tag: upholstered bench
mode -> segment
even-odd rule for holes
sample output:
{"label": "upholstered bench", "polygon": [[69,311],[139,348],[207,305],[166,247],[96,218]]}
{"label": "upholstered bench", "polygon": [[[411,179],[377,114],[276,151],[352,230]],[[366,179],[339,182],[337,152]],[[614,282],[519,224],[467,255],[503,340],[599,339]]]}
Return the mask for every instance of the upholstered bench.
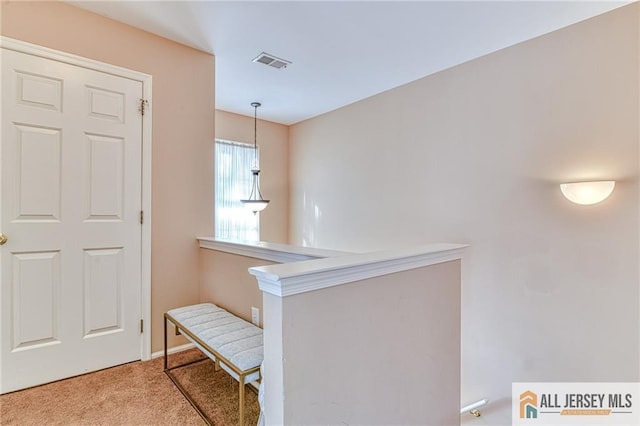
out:
{"label": "upholstered bench", "polygon": [[[260,379],[260,366],[264,358],[263,349],[263,334],[262,329],[242,319],[211,303],[204,303],[179,308],[168,311],[164,316],[164,370],[185,397],[207,423],[212,424],[208,418],[183,387],[171,373],[171,370],[191,364],[189,363],[168,367],[167,344],[167,323],[173,323],[177,333],[182,334],[211,359],[215,362],[216,369],[222,368],[239,382],[239,424],[244,426],[245,385]],[[190,363],[202,361],[197,360]]]}

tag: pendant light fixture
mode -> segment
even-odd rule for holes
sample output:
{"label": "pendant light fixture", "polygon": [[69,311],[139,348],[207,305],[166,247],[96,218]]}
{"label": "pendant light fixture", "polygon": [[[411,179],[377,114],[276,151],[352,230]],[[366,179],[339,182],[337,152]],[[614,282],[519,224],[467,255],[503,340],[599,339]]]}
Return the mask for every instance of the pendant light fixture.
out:
{"label": "pendant light fixture", "polygon": [[270,200],[264,200],[260,191],[259,182],[259,176],[260,170],[258,165],[257,148],[257,108],[262,105],[256,101],[250,104],[254,109],[254,161],[251,169],[252,177],[252,188],[248,199],[242,199],[240,200],[246,208],[250,209],[255,214],[260,211],[264,210],[267,206]]}

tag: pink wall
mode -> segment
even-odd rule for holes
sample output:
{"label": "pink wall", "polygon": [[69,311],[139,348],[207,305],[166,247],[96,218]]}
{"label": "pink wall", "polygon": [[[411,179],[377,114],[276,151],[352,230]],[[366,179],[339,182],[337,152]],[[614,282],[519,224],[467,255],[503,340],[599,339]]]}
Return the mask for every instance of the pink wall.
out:
{"label": "pink wall", "polygon": [[200,249],[201,270],[200,285],[200,302],[211,302],[246,320],[251,322],[251,306],[260,309],[260,326],[263,326],[262,312],[263,302],[263,293],[259,290],[257,280],[247,272],[250,267],[269,265],[273,262],[226,253],[208,249]]}
{"label": "pink wall", "polygon": [[153,101],[151,108],[153,123],[152,186],[152,351],[162,349],[162,313],[171,308],[199,302],[199,251],[195,236],[213,234],[213,189],[214,89],[214,57],[210,55],[60,2],[3,2],[1,12],[1,31],[2,35],[150,74],[153,78]]}

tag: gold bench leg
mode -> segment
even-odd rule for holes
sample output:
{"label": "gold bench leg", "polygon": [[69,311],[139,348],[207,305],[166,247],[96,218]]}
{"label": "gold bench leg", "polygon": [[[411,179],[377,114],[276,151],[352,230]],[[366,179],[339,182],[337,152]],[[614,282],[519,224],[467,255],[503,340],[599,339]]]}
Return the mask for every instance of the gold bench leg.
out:
{"label": "gold bench leg", "polygon": [[239,424],[240,426],[244,426],[244,413],[245,397],[244,376],[240,376],[239,379]]}
{"label": "gold bench leg", "polygon": [[[243,371],[239,369],[202,341],[186,328],[166,313],[165,312],[164,335],[164,341],[165,345],[164,354],[164,366],[165,372],[179,390],[202,418],[207,425],[213,425],[211,421],[200,408],[184,388],[173,375],[171,371],[194,363],[204,361],[208,358],[214,359],[215,371],[219,371],[221,362],[233,370],[238,375],[239,389],[239,425],[244,426],[245,420],[245,381],[247,376],[259,371],[259,366]],[[172,323],[178,332],[188,337],[206,349],[207,353],[205,358],[188,362],[187,363],[171,367],[168,366],[167,335],[167,321]],[[233,376],[229,375],[230,380],[233,380]]]}

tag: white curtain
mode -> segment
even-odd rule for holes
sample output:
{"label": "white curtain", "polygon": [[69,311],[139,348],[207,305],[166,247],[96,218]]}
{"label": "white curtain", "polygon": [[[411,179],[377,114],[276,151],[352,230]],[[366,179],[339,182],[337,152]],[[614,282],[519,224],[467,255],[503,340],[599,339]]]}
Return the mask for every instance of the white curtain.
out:
{"label": "white curtain", "polygon": [[251,167],[254,162],[254,150],[252,145],[220,140],[216,140],[215,145],[215,234],[216,238],[251,241],[259,241],[259,214],[255,214],[244,207],[240,200],[249,198],[252,181]]}

